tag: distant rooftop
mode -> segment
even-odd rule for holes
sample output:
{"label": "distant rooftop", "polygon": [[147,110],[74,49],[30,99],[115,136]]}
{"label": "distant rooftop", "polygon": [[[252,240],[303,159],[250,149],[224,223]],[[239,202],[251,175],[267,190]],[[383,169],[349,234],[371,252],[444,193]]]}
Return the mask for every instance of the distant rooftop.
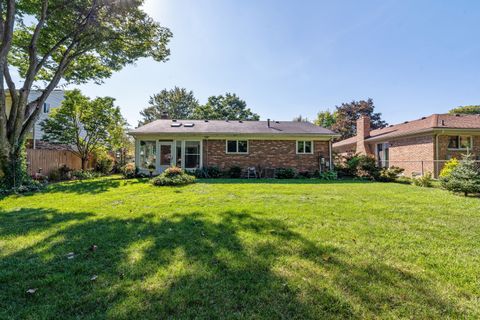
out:
{"label": "distant rooftop", "polygon": [[174,134],[178,133],[185,134],[189,133],[194,134],[256,134],[265,135],[269,134],[290,135],[321,135],[332,136],[336,135],[333,131],[320,127],[308,122],[284,121],[249,121],[227,120],[156,120],[129,132],[133,135],[152,134]]}
{"label": "distant rooftop", "polygon": [[[480,115],[433,114],[427,117],[423,117],[419,119],[385,127],[386,128],[371,130],[369,137],[364,140],[366,141],[380,140],[418,133],[434,131],[436,129],[480,129]],[[348,145],[355,144],[357,140],[356,136],[337,142],[332,146],[337,147]]]}

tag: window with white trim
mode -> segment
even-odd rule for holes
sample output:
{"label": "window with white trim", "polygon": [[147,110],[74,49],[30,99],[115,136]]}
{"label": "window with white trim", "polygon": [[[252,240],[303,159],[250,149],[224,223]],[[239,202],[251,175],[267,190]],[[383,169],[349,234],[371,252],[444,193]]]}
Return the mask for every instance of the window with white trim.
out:
{"label": "window with white trim", "polygon": [[50,111],[50,104],[48,103],[44,103],[43,106],[43,113],[48,114]]}
{"label": "window with white trim", "polygon": [[448,149],[456,149],[461,150],[472,149],[472,137],[470,136],[449,136],[448,139]]}
{"label": "window with white trim", "polygon": [[311,141],[297,141],[297,154],[313,154],[313,142]]}
{"label": "window with white trim", "polygon": [[248,152],[248,140],[227,140],[226,143],[226,153],[230,153],[247,154]]}
{"label": "window with white trim", "polygon": [[200,167],[201,147],[200,141],[185,141],[185,160],[184,165],[186,169],[195,169]]}

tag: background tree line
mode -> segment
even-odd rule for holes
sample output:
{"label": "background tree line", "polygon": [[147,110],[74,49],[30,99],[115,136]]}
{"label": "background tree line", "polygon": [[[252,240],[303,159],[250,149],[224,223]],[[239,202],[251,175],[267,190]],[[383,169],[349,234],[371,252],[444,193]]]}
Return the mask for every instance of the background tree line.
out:
{"label": "background tree line", "polygon": [[151,96],[148,102],[149,106],[143,109],[140,113],[143,118],[139,123],[140,126],[161,118],[166,114],[171,119],[188,119],[192,120],[197,119],[222,120],[259,120],[259,115],[251,111],[247,106],[246,102],[233,93],[227,93],[224,95],[210,96],[205,104],[201,105],[195,97],[193,91],[189,91],[184,88],[174,87],[172,90],[164,89],[158,93]]}
{"label": "background tree line", "polygon": [[[353,101],[349,103],[343,103],[340,105],[335,107],[333,112],[328,109],[324,111],[319,112],[314,122],[317,125],[331,130],[340,134],[342,136],[338,139],[342,140],[356,135],[356,121],[362,116],[368,116],[371,120],[371,128],[376,129],[385,127],[388,125],[381,117],[381,113],[375,112],[375,108],[373,100],[370,98],[366,100]],[[299,115],[292,120],[296,121],[308,121],[308,119]]]}

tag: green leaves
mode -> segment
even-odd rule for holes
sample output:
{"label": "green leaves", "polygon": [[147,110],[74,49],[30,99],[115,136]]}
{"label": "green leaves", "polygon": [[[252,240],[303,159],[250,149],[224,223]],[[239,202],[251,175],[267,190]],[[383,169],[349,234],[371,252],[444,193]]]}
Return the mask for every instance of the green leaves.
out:
{"label": "green leaves", "polygon": [[[142,1],[99,1],[77,0],[72,1],[58,0],[49,0],[44,22],[34,48],[36,52],[35,59],[44,62],[36,76],[37,80],[51,81],[56,71],[62,67],[62,59],[67,56],[69,63],[63,70],[63,78],[67,81],[75,83],[82,83],[91,80],[99,82],[108,77],[114,72],[142,57],[151,57],[157,61],[166,61],[170,53],[167,46],[172,34],[169,29],[163,27],[151,18],[141,9]],[[23,77],[27,77],[27,71],[31,64],[28,58],[31,53],[30,46],[34,33],[35,28],[42,19],[42,6],[45,1],[23,0],[18,3],[17,21],[12,49],[9,58],[9,63],[18,68]]]}
{"label": "green leaves", "polygon": [[247,106],[245,101],[241,99],[235,94],[227,93],[224,95],[212,96],[208,98],[208,102],[204,105],[200,105],[193,92],[182,88],[176,87],[170,90],[165,89],[151,97],[149,103],[151,105],[140,112],[144,120],[140,122],[140,126],[161,118],[165,114],[171,119],[198,119],[221,120],[259,120],[259,115],[252,112]]}
{"label": "green leaves", "polygon": [[75,145],[82,158],[102,147],[109,147],[116,144],[123,136],[126,123],[121,114],[119,108],[114,106],[114,99],[110,97],[99,97],[92,100],[85,96],[78,90],[66,92],[65,99],[60,107],[54,110],[49,118],[41,124],[45,133],[43,139],[55,143],[59,143],[71,145]]}
{"label": "green leaves", "polygon": [[236,94],[226,93],[225,95],[213,96],[209,97],[207,103],[195,110],[194,117],[196,119],[225,120],[259,120],[259,115],[251,111],[247,106],[245,101],[239,98]]}

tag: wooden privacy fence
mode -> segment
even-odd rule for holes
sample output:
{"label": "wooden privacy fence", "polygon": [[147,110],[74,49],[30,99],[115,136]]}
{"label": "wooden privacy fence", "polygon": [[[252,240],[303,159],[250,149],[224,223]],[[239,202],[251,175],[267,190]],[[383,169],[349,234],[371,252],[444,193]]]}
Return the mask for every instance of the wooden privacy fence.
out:
{"label": "wooden privacy fence", "polygon": [[[71,151],[65,150],[32,149],[27,149],[27,166],[29,175],[33,175],[41,170],[42,175],[49,175],[51,171],[65,165],[71,169],[76,170],[81,170],[81,159]],[[92,161],[89,161],[88,168],[91,168],[93,165]]]}

